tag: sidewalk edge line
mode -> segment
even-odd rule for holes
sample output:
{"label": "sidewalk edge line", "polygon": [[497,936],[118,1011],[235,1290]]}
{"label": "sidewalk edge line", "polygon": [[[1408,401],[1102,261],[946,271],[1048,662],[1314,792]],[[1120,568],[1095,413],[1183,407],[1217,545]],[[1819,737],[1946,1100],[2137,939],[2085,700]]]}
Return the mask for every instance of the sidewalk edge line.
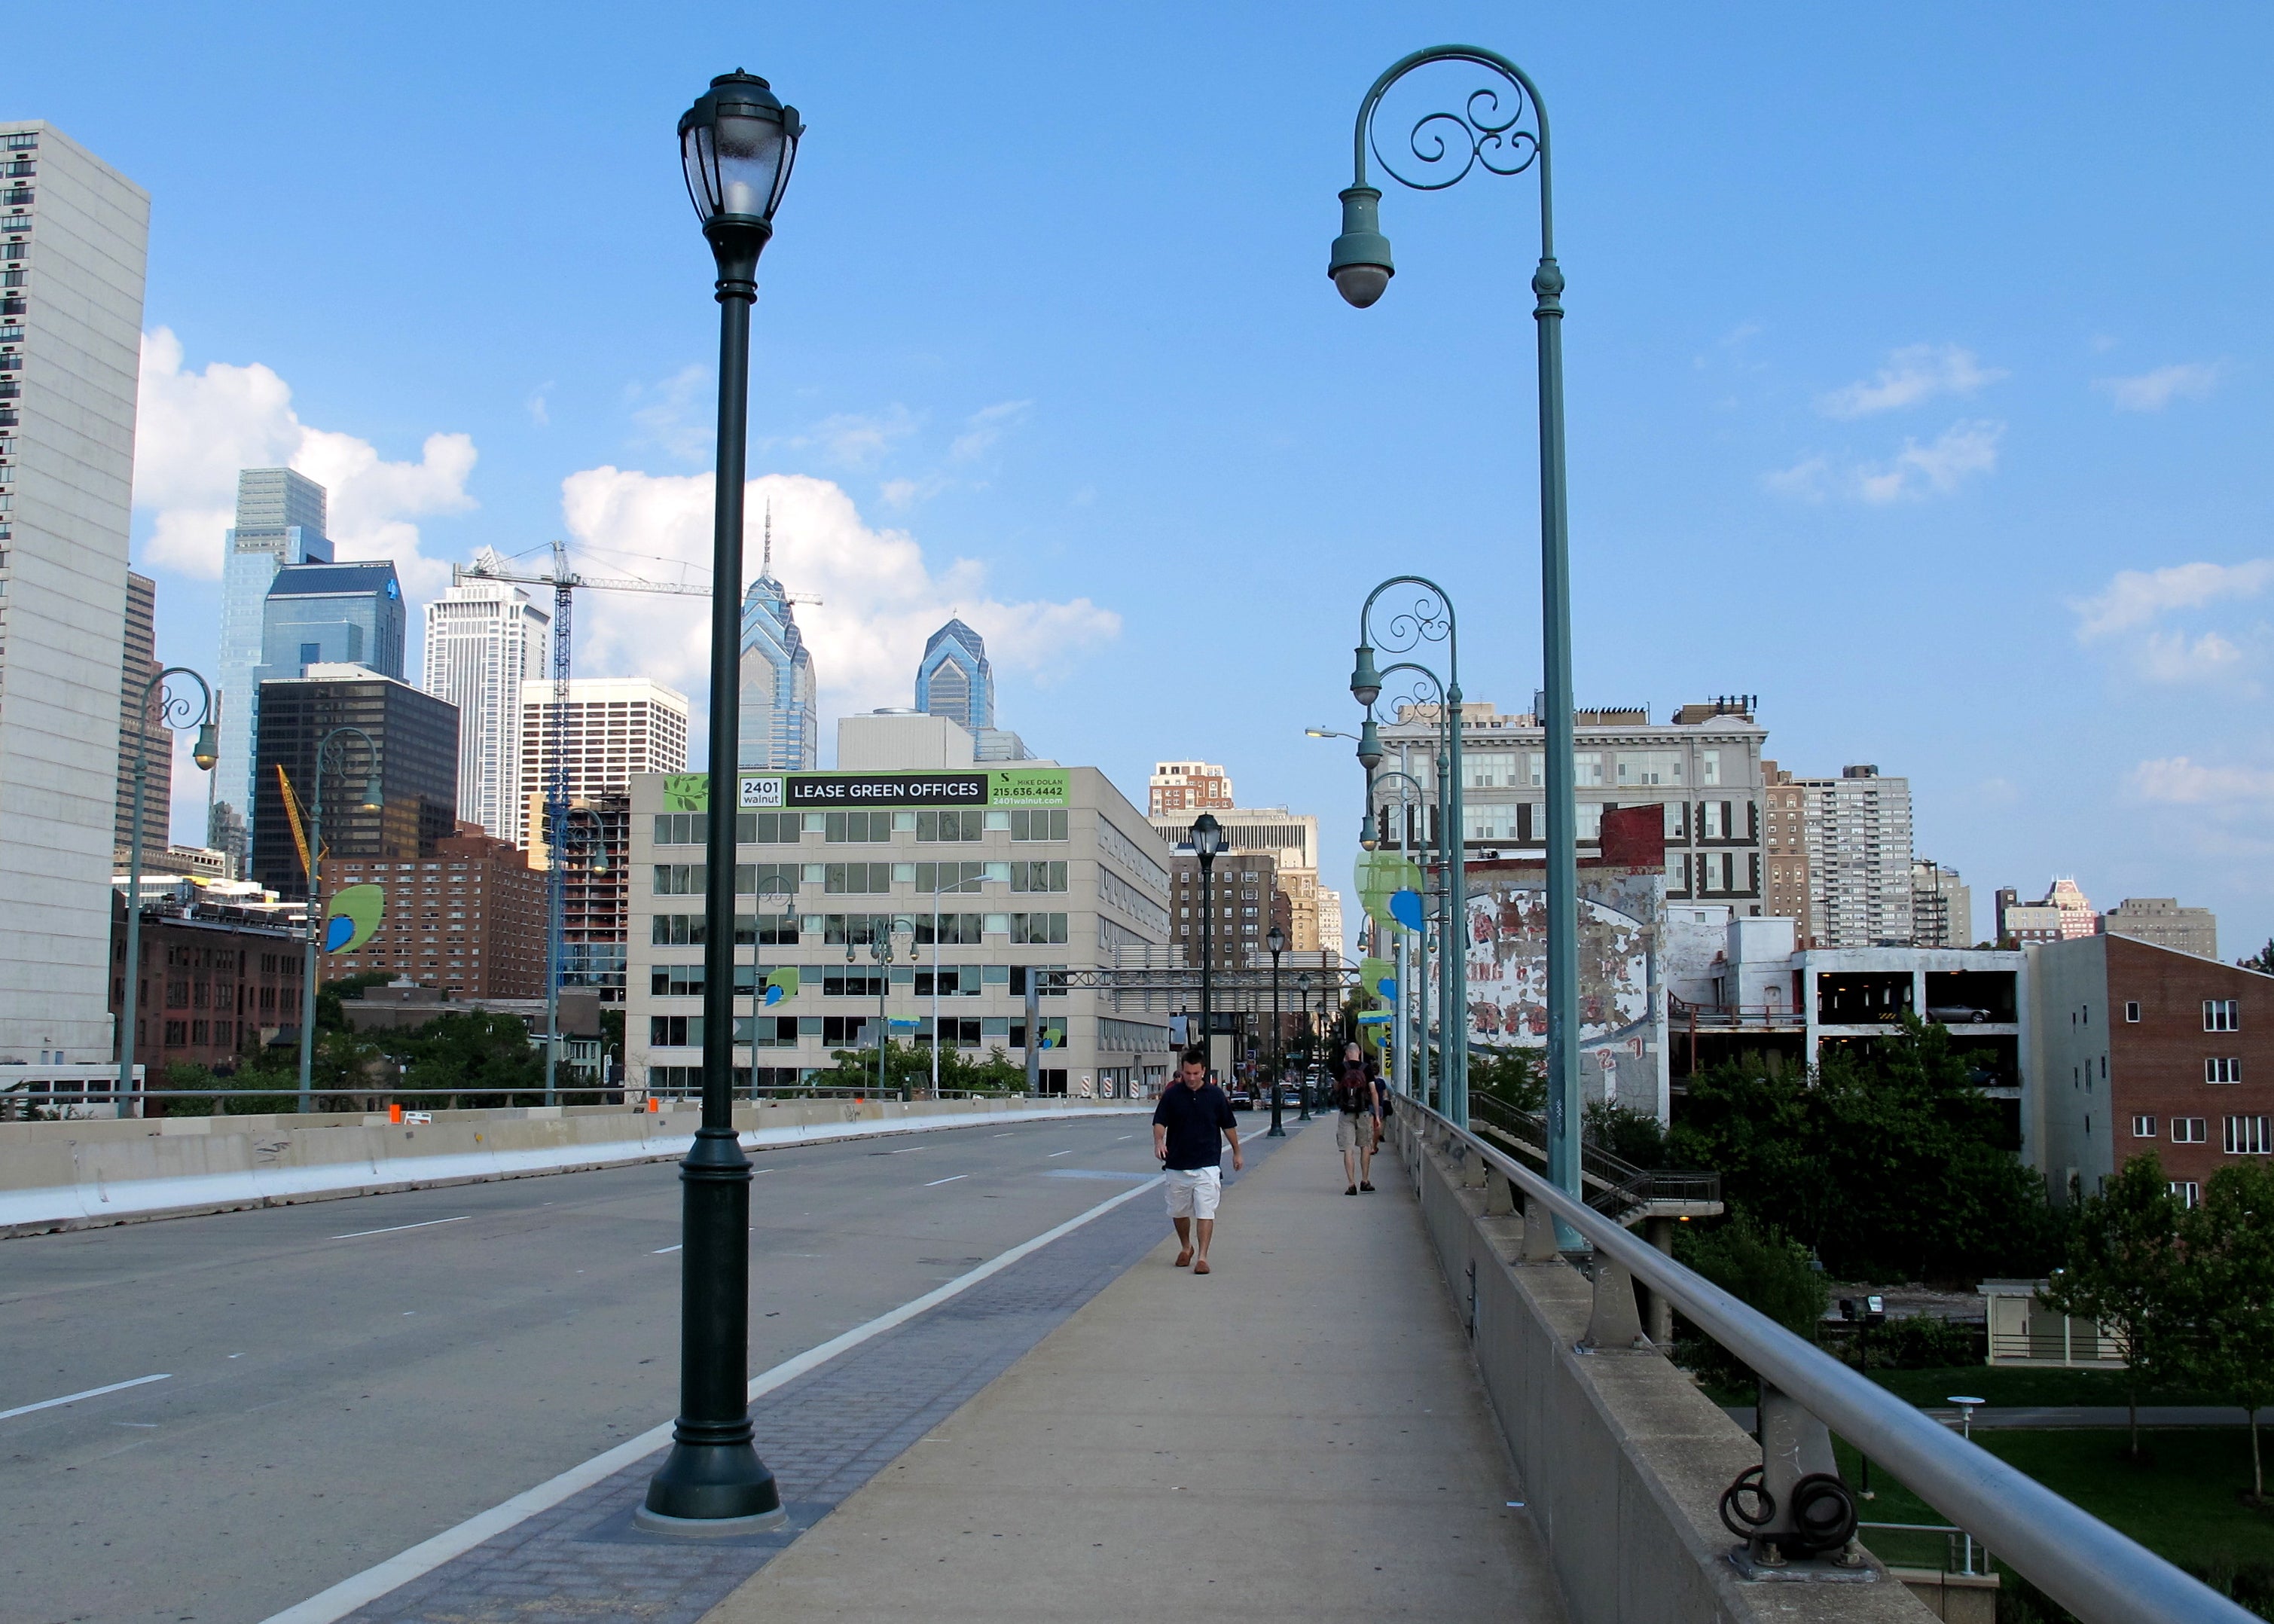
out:
{"label": "sidewalk edge line", "polygon": [[[657,1426],[274,1615],[262,1624],[330,1624],[600,1481],[671,1442],[674,1423]],[[1156,1176],[1011,1249],[907,1303],[776,1365],[750,1380],[747,1396],[756,1399],[968,1289],[1162,1183]]]}

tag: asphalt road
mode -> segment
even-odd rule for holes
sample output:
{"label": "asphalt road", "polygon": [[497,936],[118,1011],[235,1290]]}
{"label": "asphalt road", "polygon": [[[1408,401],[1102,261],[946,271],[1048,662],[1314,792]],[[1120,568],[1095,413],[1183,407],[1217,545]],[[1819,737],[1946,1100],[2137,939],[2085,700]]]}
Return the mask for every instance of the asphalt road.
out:
{"label": "asphalt road", "polygon": [[[675,1164],[665,1163],[0,1241],[0,1412],[151,1375],[159,1380],[0,1419],[0,1620],[258,1620],[667,1419],[675,1412],[679,1196]],[[758,1152],[753,1192],[752,1373],[874,1318],[1119,1192],[1156,1169],[1143,1116],[1118,1116]]]}

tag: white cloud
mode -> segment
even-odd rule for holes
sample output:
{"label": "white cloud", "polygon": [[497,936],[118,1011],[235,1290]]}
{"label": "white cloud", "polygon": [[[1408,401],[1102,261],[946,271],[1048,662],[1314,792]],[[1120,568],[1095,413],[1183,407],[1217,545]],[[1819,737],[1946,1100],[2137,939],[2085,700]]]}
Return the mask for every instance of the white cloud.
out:
{"label": "white cloud", "polygon": [[208,579],[221,575],[225,531],[233,522],[237,473],[246,467],[290,466],[328,487],[328,530],[343,559],[393,559],[410,596],[428,596],[448,584],[448,563],[422,556],[416,518],[475,507],[464,486],[478,456],[471,438],[461,432],[428,435],[418,462],[385,462],[372,443],[350,434],[309,427],[292,410],[290,387],[267,365],[210,363],[201,372],[184,371],[183,344],[170,330],[162,327],[145,335],[141,356],[134,501],[154,517],[145,564]]}
{"label": "white cloud", "polygon": [[2005,425],[1999,422],[1962,419],[1927,445],[1909,439],[1891,460],[1877,462],[1857,462],[1819,455],[1761,476],[1764,487],[1774,494],[1815,502],[1834,495],[1879,505],[1954,493],[1969,477],[1994,471]]}
{"label": "white cloud", "polygon": [[2222,364],[2183,363],[2161,366],[2137,376],[2105,378],[2096,380],[2095,387],[2109,394],[2118,410],[2132,411],[2159,411],[2179,398],[2196,399],[2209,395],[2217,385],[2225,369]]}
{"label": "white cloud", "polygon": [[2244,650],[2216,631],[2208,631],[2192,638],[2183,632],[2151,632],[2137,652],[2137,661],[2144,675],[2151,680],[2165,683],[2219,680],[2239,674],[2245,658]]}
{"label": "white cloud", "polygon": [[1958,346],[1920,344],[1897,349],[1872,379],[1853,383],[1819,397],[1818,407],[1826,415],[1840,418],[1852,418],[1912,406],[1944,395],[1969,396],[1984,387],[2008,375],[2004,370],[1982,366],[1972,352]]}
{"label": "white cloud", "polygon": [[2172,610],[2200,607],[2219,600],[2255,598],[2274,579],[2274,559],[2258,559],[2230,566],[2198,561],[2148,572],[2127,570],[2117,574],[2103,591],[2088,599],[2072,600],[2069,605],[2080,617],[2077,636],[2085,642],[2143,625]]}
{"label": "white cloud", "polygon": [[1860,470],[1858,492],[1867,502],[1881,503],[1953,492],[1968,477],[1993,471],[2005,425],[1985,420],[1969,420],[1958,422],[1927,446],[1909,440],[1889,464]]}
{"label": "white cloud", "polygon": [[1022,421],[1031,407],[1032,401],[1022,400],[1002,402],[981,410],[968,419],[964,432],[952,442],[948,455],[950,462],[963,462],[975,460],[992,448],[1010,428]]}
{"label": "white cloud", "polygon": [[633,443],[658,447],[678,462],[707,462],[715,452],[716,413],[706,405],[713,373],[703,365],[689,365],[666,380],[652,385],[630,385],[625,397],[633,407],[630,417],[640,430]]}
{"label": "white cloud", "polygon": [[897,402],[881,413],[837,413],[783,442],[794,449],[817,449],[828,459],[846,468],[863,470],[875,467],[900,443],[918,432],[922,420]]}
{"label": "white cloud", "polygon": [[2222,814],[2262,814],[2274,810],[2274,770],[2242,766],[2199,764],[2184,756],[2140,762],[2132,773],[2132,787],[2140,799],[2161,804],[2203,808]]}
{"label": "white cloud", "polygon": [[[800,475],[769,475],[749,481],[747,500],[751,526],[747,573],[756,572],[757,515],[772,506],[775,575],[794,592],[817,594],[824,602],[797,607],[828,715],[907,703],[924,639],[953,612],[983,633],[996,665],[1048,677],[1120,633],[1120,617],[1090,601],[1005,603],[989,594],[983,565],[963,559],[936,570],[907,530],[870,528],[846,492],[833,482]],[[611,558],[597,573],[622,575],[626,553],[666,560],[647,574],[676,580],[675,564],[692,566],[696,580],[709,567],[713,489],[710,475],[665,476],[603,466],[577,472],[563,481],[563,515],[573,545],[605,546]],[[589,598],[593,607],[578,616],[577,668],[585,674],[637,673],[671,683],[701,702],[707,687],[708,646],[704,599],[613,592]]]}

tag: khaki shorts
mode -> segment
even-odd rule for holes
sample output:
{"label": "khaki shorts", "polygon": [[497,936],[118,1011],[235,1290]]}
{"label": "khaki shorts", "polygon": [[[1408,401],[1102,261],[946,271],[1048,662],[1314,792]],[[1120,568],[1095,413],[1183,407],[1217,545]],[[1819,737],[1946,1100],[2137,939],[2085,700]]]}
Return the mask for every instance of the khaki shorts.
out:
{"label": "khaki shorts", "polygon": [[1374,1119],[1370,1112],[1355,1114],[1338,1113],[1336,1134],[1337,1150],[1361,1149],[1370,1151],[1374,1144]]}
{"label": "khaki shorts", "polygon": [[1221,1197],[1222,1177],[1220,1166],[1187,1170],[1164,1169],[1167,1211],[1170,1216],[1214,1220]]}

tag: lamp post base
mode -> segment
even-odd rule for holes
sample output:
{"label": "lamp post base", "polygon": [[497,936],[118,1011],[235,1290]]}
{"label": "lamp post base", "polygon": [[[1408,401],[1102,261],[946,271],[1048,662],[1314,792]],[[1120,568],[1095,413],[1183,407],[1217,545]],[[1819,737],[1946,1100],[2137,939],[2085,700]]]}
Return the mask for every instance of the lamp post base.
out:
{"label": "lamp post base", "polygon": [[711,1536],[754,1531],[780,1525],[787,1517],[773,1476],[757,1456],[745,1425],[741,1442],[674,1443],[667,1460],[648,1486],[644,1506],[635,1514],[637,1525],[660,1532]]}

